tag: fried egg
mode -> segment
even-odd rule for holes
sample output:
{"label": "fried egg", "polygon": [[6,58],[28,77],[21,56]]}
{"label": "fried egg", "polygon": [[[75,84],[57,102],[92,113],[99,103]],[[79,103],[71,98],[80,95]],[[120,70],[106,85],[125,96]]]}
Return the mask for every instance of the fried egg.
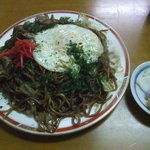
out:
{"label": "fried egg", "polygon": [[101,56],[104,50],[100,40],[99,39],[97,35],[90,30],[76,25],[71,24],[68,24],[64,25],[57,25],[54,27],[46,30],[37,34],[36,34],[34,38],[35,42],[39,44],[36,48],[33,53],[33,56],[37,63],[44,67],[44,68],[49,70],[52,71],[60,72],[64,72],[67,67],[73,68],[75,69],[77,68],[76,64],[72,62],[71,56],[67,55],[67,43],[68,45],[71,40],[73,43],[82,43],[84,54],[85,54],[87,63],[89,63],[97,61],[99,56]]}

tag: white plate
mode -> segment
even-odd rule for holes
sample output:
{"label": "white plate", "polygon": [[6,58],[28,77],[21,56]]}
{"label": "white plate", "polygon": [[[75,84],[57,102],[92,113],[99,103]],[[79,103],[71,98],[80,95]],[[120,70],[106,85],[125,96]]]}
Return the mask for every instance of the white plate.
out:
{"label": "white plate", "polygon": [[136,68],[132,74],[130,84],[131,91],[134,98],[137,103],[143,110],[149,114],[150,114],[150,110],[146,107],[147,103],[147,100],[145,98],[145,94],[137,84],[137,79],[141,76],[144,71],[145,70],[149,68],[150,68],[150,61],[143,63]]}
{"label": "white plate", "polygon": [[[128,53],[126,48],[124,44],[118,34],[112,28],[95,17],[85,14],[84,15],[89,18],[89,20],[94,27],[98,29],[108,29],[107,33],[106,34],[108,41],[108,45],[110,53],[112,51],[118,55],[119,59],[116,59],[117,63],[116,62],[117,71],[116,76],[118,80],[118,85],[119,85],[118,89],[114,92],[111,94],[113,95],[111,99],[104,105],[101,112],[97,115],[93,117],[89,118],[85,118],[83,117],[79,126],[75,127],[72,126],[70,118],[65,118],[67,119],[62,120],[58,128],[55,133],[41,132],[37,131],[37,122],[32,118],[14,111],[7,117],[6,118],[4,113],[0,112],[0,119],[9,125],[13,127],[22,131],[34,134],[43,135],[59,135],[71,133],[79,131],[88,127],[98,122],[99,121],[111,112],[119,102],[121,99],[126,90],[128,84],[130,71],[130,63]],[[18,22],[13,25],[0,35],[0,46],[4,45],[5,41],[10,38],[11,33],[12,35],[13,28],[17,25],[22,24],[27,21],[34,21],[35,16],[40,14],[36,14],[36,15],[26,18]],[[55,18],[59,18],[63,16],[71,17],[75,21],[81,13],[72,11],[51,11],[49,12],[45,12],[50,16],[53,14]],[[0,105],[3,106],[1,110],[5,110],[10,107],[7,103],[7,101],[1,94],[0,97]]]}

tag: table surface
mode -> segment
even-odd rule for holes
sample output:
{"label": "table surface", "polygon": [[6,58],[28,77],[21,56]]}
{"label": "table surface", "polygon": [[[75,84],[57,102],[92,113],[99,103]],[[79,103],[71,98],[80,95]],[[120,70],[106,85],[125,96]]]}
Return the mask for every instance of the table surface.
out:
{"label": "table surface", "polygon": [[[41,150],[51,149],[55,150],[60,149],[64,150],[68,149],[77,150],[96,150],[100,149],[107,150],[150,150],[150,116],[143,112],[136,103],[131,94],[129,86],[128,86],[127,90],[118,106],[117,106],[115,110],[102,121],[91,127],[85,130],[71,135],[56,137],[42,137],[25,134],[12,129],[2,122],[0,122],[0,150],[9,150],[13,149],[18,150],[34,149],[38,150],[43,149]],[[12,24],[25,17],[41,12],[55,10],[73,10],[82,12],[90,14],[97,17],[111,26],[119,33],[127,47],[130,56],[131,62],[131,74],[135,67],[144,62],[150,60],[150,0],[124,0],[126,1],[118,0],[50,0],[32,0],[28,1],[22,0],[0,0],[0,32],[2,32],[8,27]]]}

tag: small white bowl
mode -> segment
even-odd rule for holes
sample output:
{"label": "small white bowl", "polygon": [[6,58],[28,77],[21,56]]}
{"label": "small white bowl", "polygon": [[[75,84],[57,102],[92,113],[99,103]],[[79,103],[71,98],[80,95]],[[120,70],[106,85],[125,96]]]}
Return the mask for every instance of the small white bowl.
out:
{"label": "small white bowl", "polygon": [[150,115],[150,111],[147,107],[147,100],[145,98],[145,94],[137,84],[137,78],[141,75],[144,70],[150,68],[150,61],[146,61],[148,62],[145,62],[141,64],[136,68],[132,74],[130,81],[130,86],[132,94],[135,100],[140,107],[146,112]]}

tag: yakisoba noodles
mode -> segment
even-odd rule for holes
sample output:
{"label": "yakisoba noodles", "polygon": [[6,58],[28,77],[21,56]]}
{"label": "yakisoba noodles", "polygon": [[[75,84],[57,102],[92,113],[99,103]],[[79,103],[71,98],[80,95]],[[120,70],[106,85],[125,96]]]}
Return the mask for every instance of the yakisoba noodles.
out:
{"label": "yakisoba noodles", "polygon": [[[117,83],[115,75],[115,70],[110,66],[110,62],[108,54],[107,40],[103,30],[98,30],[91,28],[80,20],[74,21],[66,17],[62,17],[59,19],[55,19],[52,15],[50,19],[47,14],[36,17],[34,22],[27,22],[22,25],[16,26],[10,39],[6,41],[5,45],[1,49],[0,54],[0,91],[8,98],[11,108],[5,112],[9,113],[13,110],[30,115],[32,115],[39,125],[38,131],[54,132],[56,131],[61,120],[67,117],[71,117],[73,126],[78,126],[81,121],[81,117],[90,117],[99,113],[106,102],[110,98],[109,93],[117,89]],[[99,109],[94,113],[91,111],[95,104],[99,105]]]}

